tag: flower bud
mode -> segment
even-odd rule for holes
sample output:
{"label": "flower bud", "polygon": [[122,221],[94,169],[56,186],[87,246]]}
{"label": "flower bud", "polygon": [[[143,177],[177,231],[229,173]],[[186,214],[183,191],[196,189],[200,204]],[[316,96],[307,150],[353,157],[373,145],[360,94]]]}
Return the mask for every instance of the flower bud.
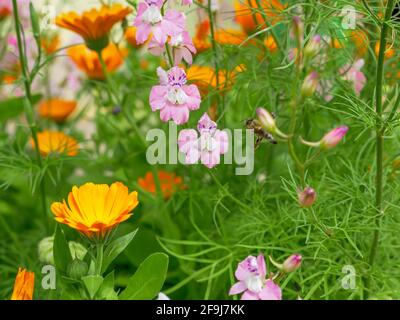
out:
{"label": "flower bud", "polygon": [[306,187],[303,191],[299,191],[298,194],[298,198],[300,206],[304,208],[308,208],[312,206],[313,205],[315,201],[317,196],[315,191],[314,189],[310,187]]}
{"label": "flower bud", "polygon": [[265,109],[260,107],[261,108],[257,108],[256,112],[258,117],[258,120],[262,127],[264,127],[268,132],[275,133],[276,129],[276,125],[274,117],[266,110]]}
{"label": "flower bud", "polygon": [[273,134],[275,134],[281,138],[286,139],[289,137],[277,128],[275,120],[273,116],[268,111],[261,107],[256,110],[258,120],[260,124],[264,129]]}
{"label": "flower bud", "polygon": [[67,273],[70,278],[78,280],[80,279],[87,274],[88,270],[88,266],[86,262],[83,261],[78,259],[74,259],[68,266],[67,269]]}
{"label": "flower bud", "polygon": [[309,97],[313,95],[316,89],[317,89],[319,76],[317,72],[314,71],[309,74],[309,76],[308,74],[304,80],[301,90],[301,95],[304,97]]}
{"label": "flower bud", "polygon": [[77,242],[72,241],[68,241],[70,242],[68,243],[71,254],[72,257],[78,259],[83,259],[87,252],[87,250],[84,246]]}
{"label": "flower bud", "polygon": [[323,149],[330,149],[336,146],[343,138],[347,132],[349,127],[345,126],[341,126],[332,130],[326,134],[325,135],[320,142],[320,147]]}
{"label": "flower bud", "polygon": [[317,54],[320,48],[321,38],[321,36],[319,35],[315,35],[307,44],[304,49],[304,54],[305,58],[310,58]]}
{"label": "flower bud", "polygon": [[292,32],[293,37],[295,38],[300,48],[302,46],[302,42],[304,30],[304,24],[299,16],[294,16],[292,20],[293,23]]}
{"label": "flower bud", "polygon": [[302,256],[298,254],[293,254],[290,256],[283,262],[282,267],[282,271],[286,272],[284,273],[289,273],[294,271],[298,269],[300,267],[302,260]]}
{"label": "flower bud", "polygon": [[38,257],[41,262],[47,264],[54,265],[53,248],[54,236],[44,238],[39,242],[38,247]]}

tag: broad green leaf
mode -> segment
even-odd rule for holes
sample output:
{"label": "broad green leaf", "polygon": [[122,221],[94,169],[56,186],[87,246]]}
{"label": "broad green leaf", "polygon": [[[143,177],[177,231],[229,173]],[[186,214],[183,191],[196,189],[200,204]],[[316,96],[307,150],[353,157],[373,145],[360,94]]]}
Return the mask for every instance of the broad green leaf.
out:
{"label": "broad green leaf", "polygon": [[[14,97],[16,98],[11,98],[6,100],[0,101],[0,122],[2,122],[14,117],[18,116],[20,114],[24,111],[24,98],[22,97]],[[33,104],[35,104],[41,99],[41,95],[34,95],[33,94],[32,99]]]}
{"label": "broad green leaf", "polygon": [[154,253],[141,263],[135,274],[129,279],[127,287],[119,296],[119,300],[149,300],[154,298],[161,290],[165,280],[168,268],[168,256],[163,253]]}
{"label": "broad green leaf", "polygon": [[[156,236],[153,230],[147,227],[143,226],[138,231],[131,243],[127,247],[124,251],[124,254],[132,264],[136,267],[150,255],[156,252],[162,251],[162,247],[161,247],[156,239]],[[145,243],[147,245],[142,245]]]}
{"label": "broad green leaf", "polygon": [[68,244],[66,240],[65,235],[60,226],[58,225],[57,224],[54,240],[53,250],[54,262],[57,270],[66,275],[67,267],[70,263],[72,260],[72,258]]}
{"label": "broad green leaf", "polygon": [[136,230],[128,234],[118,238],[111,242],[107,247],[104,252],[104,255],[102,267],[102,272],[105,272],[113,260],[121,253],[122,253],[132,240],[137,232],[138,228]]}
{"label": "broad green leaf", "polygon": [[90,298],[94,298],[94,297],[98,291],[102,284],[104,279],[103,278],[102,276],[98,275],[91,275],[83,277],[81,279],[85,286],[89,294]]}

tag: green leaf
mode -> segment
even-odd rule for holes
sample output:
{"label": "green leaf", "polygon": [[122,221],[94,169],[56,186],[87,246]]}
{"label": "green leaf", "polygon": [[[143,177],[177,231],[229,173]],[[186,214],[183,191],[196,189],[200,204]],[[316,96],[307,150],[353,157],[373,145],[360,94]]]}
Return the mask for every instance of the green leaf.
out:
{"label": "green leaf", "polygon": [[[124,254],[132,264],[136,267],[150,255],[156,252],[162,251],[162,247],[161,247],[156,239],[156,236],[153,230],[145,226],[141,226],[131,243],[127,247],[124,251]],[[144,247],[143,243],[147,244]]]}
{"label": "green leaf", "polygon": [[121,253],[122,253],[132,240],[137,232],[138,230],[137,228],[136,230],[128,234],[118,238],[111,242],[107,247],[104,252],[104,257],[102,267],[102,272],[105,272],[113,260]]}
{"label": "green leaf", "polygon": [[149,300],[154,298],[161,290],[165,280],[168,268],[168,256],[163,253],[154,253],[145,260],[139,267],[134,275],[129,280],[126,288],[119,296],[119,300]]}
{"label": "green leaf", "polygon": [[98,295],[99,299],[112,300],[118,300],[118,296],[114,289],[114,270],[108,274],[104,279],[103,283],[100,289],[99,290]]}
{"label": "green leaf", "polygon": [[90,275],[88,276],[82,277],[81,279],[85,286],[89,294],[90,298],[94,298],[94,297],[103,283],[103,277],[99,275]]}
{"label": "green leaf", "polygon": [[67,267],[72,261],[72,258],[70,250],[67,242],[64,233],[59,225],[57,225],[54,239],[53,252],[54,259],[55,265],[57,270],[66,275]]}
{"label": "green leaf", "polygon": [[[1,101],[0,102],[0,122],[3,122],[11,118],[13,118],[17,116],[23,112],[24,110],[24,97],[18,97],[9,99]],[[40,100],[42,96],[39,94],[37,95],[33,95],[32,98],[32,103],[35,104]]]}

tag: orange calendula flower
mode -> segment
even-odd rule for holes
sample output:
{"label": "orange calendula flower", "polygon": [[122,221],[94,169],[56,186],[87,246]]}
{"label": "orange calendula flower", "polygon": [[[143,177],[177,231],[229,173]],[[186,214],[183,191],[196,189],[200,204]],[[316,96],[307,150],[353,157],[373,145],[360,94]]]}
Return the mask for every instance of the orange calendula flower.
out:
{"label": "orange calendula flower", "polygon": [[62,14],[56,18],[56,24],[61,27],[72,31],[80,35],[85,41],[88,47],[93,50],[99,51],[108,45],[108,35],[112,27],[117,23],[123,20],[131,11],[130,7],[125,7],[117,3],[110,6],[103,6],[99,9],[94,8],[84,12],[80,15],[74,12],[71,12]]}
{"label": "orange calendula flower", "polygon": [[[172,194],[181,189],[184,189],[183,181],[181,177],[175,175],[175,173],[170,173],[165,171],[159,170],[158,175],[160,186],[164,199],[169,199],[172,195]],[[154,179],[154,176],[152,172],[147,172],[144,178],[140,177],[138,181],[139,186],[145,190],[151,193],[156,194],[157,190],[156,183]]]}
{"label": "orange calendula flower", "polygon": [[136,27],[127,27],[124,34],[126,40],[132,47],[137,48],[141,47],[141,45],[139,44],[137,44],[136,37]]}
{"label": "orange calendula flower", "polygon": [[[98,54],[94,51],[89,49],[84,45],[77,45],[69,48],[67,52],[69,56],[81,71],[85,72],[90,79],[99,80],[104,80],[105,78],[102,69],[101,63],[99,59]],[[112,72],[119,68],[123,63],[123,59],[127,54],[127,50],[124,48],[119,48],[111,42],[106,48],[102,50],[101,54],[106,66],[107,72]]]}
{"label": "orange calendula flower", "polygon": [[[38,138],[39,150],[42,155],[46,156],[52,153],[63,154],[70,156],[74,156],[78,154],[79,147],[77,141],[73,138],[67,135],[62,132],[46,130],[38,133]],[[31,138],[30,142],[33,148],[35,145],[34,140]]]}
{"label": "orange calendula flower", "polygon": [[235,12],[235,18],[236,22],[240,24],[242,28],[245,32],[250,33],[256,30],[258,26],[262,26],[265,25],[264,16],[260,13],[260,9],[262,8],[267,19],[270,25],[273,25],[280,21],[281,19],[280,15],[286,6],[282,4],[277,0],[260,0],[260,1],[261,8],[258,8],[257,0],[235,0],[234,6]]}
{"label": "orange calendula flower", "polygon": [[209,38],[210,28],[210,24],[209,20],[204,20],[197,25],[196,29],[196,33],[192,40],[195,47],[197,51],[197,53],[203,52],[211,48],[211,44],[208,38]]}
{"label": "orange calendula flower", "polygon": [[[384,54],[386,59],[389,59],[394,57],[395,53],[395,48],[394,50],[393,45],[388,43],[387,45],[386,43],[386,49]],[[378,41],[375,46],[375,53],[377,57],[379,54],[380,46],[380,42]]]}
{"label": "orange calendula flower", "polygon": [[[214,69],[210,67],[206,66],[192,65],[186,71],[187,79],[192,82],[196,84],[199,88],[202,94],[205,95],[209,93],[210,89],[217,89],[217,77]],[[228,72],[225,70],[220,70],[218,73],[218,84],[221,92],[227,90],[231,85],[232,79],[234,76],[234,72]]]}
{"label": "orange calendula flower", "polygon": [[268,35],[265,39],[264,42],[265,47],[272,53],[276,52],[278,48],[277,44],[273,36],[272,35]]}
{"label": "orange calendula flower", "polygon": [[232,29],[217,29],[215,32],[214,37],[216,42],[223,45],[241,45],[247,38],[247,34],[241,31]]}
{"label": "orange calendula flower", "polygon": [[32,300],[33,298],[34,284],[34,273],[22,268],[19,268],[15,280],[13,292],[11,298],[11,300]]}
{"label": "orange calendula flower", "polygon": [[118,181],[110,185],[87,183],[79,187],[74,186],[68,196],[68,206],[65,200],[62,202],[54,202],[51,206],[51,210],[55,216],[55,220],[68,226],[90,237],[102,238],[109,231],[120,223],[126,220],[132,215],[132,210],[139,204],[136,191],[129,193],[128,188],[123,184]]}
{"label": "orange calendula flower", "polygon": [[[216,42],[222,45],[241,45],[247,38],[247,34],[241,31],[233,29],[217,29],[214,33],[214,38]],[[198,53],[208,50],[212,47],[210,39],[210,25],[209,20],[205,20],[198,24],[196,34],[192,39]],[[249,41],[244,44],[253,43],[253,41]]]}
{"label": "orange calendula flower", "polygon": [[45,118],[49,118],[61,123],[63,121],[76,109],[77,102],[73,101],[54,98],[53,99],[45,100],[40,103],[39,108],[39,113],[40,117]]}
{"label": "orange calendula flower", "polygon": [[57,34],[50,36],[41,38],[41,46],[48,56],[54,53],[55,51],[59,49],[60,41],[60,39],[58,35]]}
{"label": "orange calendula flower", "polygon": [[366,32],[362,30],[353,30],[350,35],[351,40],[354,44],[356,48],[357,55],[358,57],[362,57],[367,53],[369,44],[369,39]]}

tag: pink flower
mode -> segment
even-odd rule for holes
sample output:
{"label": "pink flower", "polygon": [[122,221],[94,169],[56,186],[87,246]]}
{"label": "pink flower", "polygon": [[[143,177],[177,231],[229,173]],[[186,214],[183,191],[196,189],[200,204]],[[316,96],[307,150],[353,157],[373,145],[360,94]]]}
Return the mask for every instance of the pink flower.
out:
{"label": "pink flower", "polygon": [[202,164],[209,168],[213,167],[220,163],[220,155],[225,154],[228,150],[228,136],[226,132],[217,129],[217,124],[210,119],[208,115],[205,112],[200,119],[197,126],[198,132],[193,129],[185,129],[179,132],[178,141],[179,151],[186,155],[185,162],[187,164],[195,164],[200,160]]}
{"label": "pink flower", "polygon": [[298,197],[299,203],[301,207],[306,208],[310,207],[314,204],[317,195],[314,189],[310,187],[306,187],[305,189],[301,191],[300,189],[298,192]]}
{"label": "pink flower", "polygon": [[158,66],[157,71],[160,80],[160,84],[152,87],[150,95],[150,105],[153,111],[160,110],[160,117],[162,121],[166,122],[172,119],[177,124],[183,124],[187,122],[189,118],[189,111],[198,109],[200,105],[201,99],[199,91],[196,85],[186,85],[187,79],[186,74],[182,68],[174,67],[167,72]]}
{"label": "pink flower", "polygon": [[161,11],[163,4],[163,0],[147,0],[138,4],[138,12],[133,25],[137,27],[136,40],[138,44],[144,43],[149,37],[152,32],[154,40],[161,46],[164,45],[168,38],[169,37],[176,36],[182,33],[185,27],[185,16],[183,13],[173,10],[167,10],[164,16],[162,16]]}
{"label": "pink flower", "polygon": [[343,138],[346,134],[349,128],[346,126],[341,126],[334,129],[333,129],[324,136],[320,142],[320,147],[323,149],[330,149],[336,146]]}
{"label": "pink flower", "polygon": [[304,53],[305,57],[309,57],[311,58],[316,54],[317,54],[320,49],[321,45],[321,36],[319,35],[315,35],[307,44],[304,49]]}
{"label": "pink flower", "polygon": [[340,69],[340,73],[344,73],[343,78],[343,79],[352,83],[353,85],[354,90],[357,95],[361,95],[360,94],[365,85],[367,80],[363,72],[360,71],[361,69],[364,65],[364,59],[360,59],[356,61],[352,64],[353,65],[347,64]]}
{"label": "pink flower", "polygon": [[298,269],[301,265],[302,260],[302,256],[298,254],[293,254],[287,258],[283,263],[282,267],[283,271],[287,273],[292,272]]}
{"label": "pink flower", "polygon": [[317,72],[313,71],[305,77],[301,90],[301,94],[306,97],[309,97],[313,95],[316,90],[319,83],[319,75]]}
{"label": "pink flower", "polygon": [[270,279],[265,279],[267,271],[264,256],[260,254],[257,258],[253,256],[249,256],[239,264],[235,273],[235,276],[239,281],[232,286],[229,292],[229,295],[233,295],[243,293],[241,299],[244,300],[282,300],[281,288]]}
{"label": "pink flower", "polygon": [[[181,34],[174,36],[170,36],[169,43],[172,48],[172,52],[174,57],[174,64],[178,66],[181,62],[183,58],[188,64],[192,64],[193,59],[191,55],[196,53],[196,49],[188,32],[184,30]],[[151,54],[158,56],[165,52],[165,45],[160,45],[153,37],[149,43],[149,50]]]}
{"label": "pink flower", "polygon": [[193,2],[193,0],[182,0],[182,4],[185,5],[191,5]]}

